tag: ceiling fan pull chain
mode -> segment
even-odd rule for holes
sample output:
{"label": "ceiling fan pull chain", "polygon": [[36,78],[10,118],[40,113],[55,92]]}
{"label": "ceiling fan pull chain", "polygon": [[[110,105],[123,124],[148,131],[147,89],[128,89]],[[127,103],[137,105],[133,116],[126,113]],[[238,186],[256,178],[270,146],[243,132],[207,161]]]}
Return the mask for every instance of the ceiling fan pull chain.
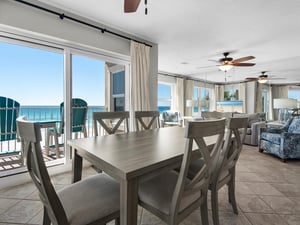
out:
{"label": "ceiling fan pull chain", "polygon": [[147,0],[145,0],[145,15],[149,14],[148,13],[147,4]]}

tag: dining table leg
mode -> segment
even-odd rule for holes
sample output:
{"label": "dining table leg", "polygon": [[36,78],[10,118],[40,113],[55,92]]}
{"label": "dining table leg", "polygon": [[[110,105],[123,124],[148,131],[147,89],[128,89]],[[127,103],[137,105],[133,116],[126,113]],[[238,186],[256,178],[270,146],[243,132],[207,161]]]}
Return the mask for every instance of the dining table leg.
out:
{"label": "dining table leg", "polygon": [[120,221],[121,225],[136,225],[137,223],[137,219],[138,199],[138,185],[137,178],[133,178],[133,179],[126,180],[122,180],[120,183]]}
{"label": "dining table leg", "polygon": [[81,156],[77,154],[77,150],[75,148],[74,151],[74,155],[72,163],[73,171],[72,183],[74,183],[80,180],[81,180],[82,174],[82,162],[83,160]]}

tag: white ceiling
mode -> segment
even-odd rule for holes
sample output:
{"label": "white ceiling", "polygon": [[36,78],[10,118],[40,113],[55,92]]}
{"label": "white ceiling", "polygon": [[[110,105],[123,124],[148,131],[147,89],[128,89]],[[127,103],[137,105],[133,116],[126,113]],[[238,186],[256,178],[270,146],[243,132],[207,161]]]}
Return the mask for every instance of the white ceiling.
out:
{"label": "white ceiling", "polygon": [[[237,58],[252,55],[257,58],[248,62],[256,63],[255,67],[235,67],[227,73],[227,81],[242,81],[247,77],[258,77],[261,71],[269,71],[267,74],[274,79],[269,83],[300,83],[300,0],[294,0],[195,0],[148,0],[148,15],[144,15],[144,1],[142,0],[137,12],[124,14],[123,9],[123,0],[40,0],[40,1],[80,15],[146,39],[159,45],[159,71],[175,74],[185,75],[216,82],[225,82],[225,73],[218,70],[217,63],[209,60],[217,60],[222,57],[222,52],[231,51],[230,57]],[[276,80],[275,78],[286,78]]]}

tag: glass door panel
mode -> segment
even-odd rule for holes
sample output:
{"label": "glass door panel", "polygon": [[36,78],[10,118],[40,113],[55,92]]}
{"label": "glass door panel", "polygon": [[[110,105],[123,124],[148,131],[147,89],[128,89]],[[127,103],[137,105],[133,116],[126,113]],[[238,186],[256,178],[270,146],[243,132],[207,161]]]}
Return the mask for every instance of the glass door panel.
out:
{"label": "glass door panel", "polygon": [[[2,42],[0,40],[0,77],[1,81],[0,88],[0,96],[12,99],[20,103],[19,116],[26,116],[28,120],[37,121],[60,120],[59,104],[63,99],[63,85],[64,63],[62,50],[36,45],[27,46],[24,41],[24,45]],[[17,140],[5,141],[2,140],[0,144],[0,173],[14,173],[13,169],[19,169],[23,167],[21,160],[22,154],[6,154],[15,150],[22,152],[21,145]],[[51,164],[57,159],[56,155],[51,151],[47,155],[46,147],[47,133],[47,129],[42,129],[42,145],[44,158],[47,164]],[[61,157],[63,158],[65,152],[61,151]]]}

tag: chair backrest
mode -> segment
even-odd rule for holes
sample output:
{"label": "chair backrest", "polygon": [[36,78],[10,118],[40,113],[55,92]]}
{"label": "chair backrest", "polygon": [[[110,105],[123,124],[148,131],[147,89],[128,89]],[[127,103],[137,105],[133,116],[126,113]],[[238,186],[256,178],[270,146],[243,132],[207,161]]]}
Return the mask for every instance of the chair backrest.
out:
{"label": "chair backrest", "polygon": [[[200,191],[207,190],[210,181],[210,177],[212,168],[212,163],[213,159],[210,153],[211,150],[208,145],[207,139],[204,138],[213,138],[217,140],[215,143],[212,151],[217,152],[221,151],[222,146],[224,137],[225,127],[225,119],[221,119],[219,120],[201,121],[193,122],[189,122],[186,128],[185,133],[186,143],[185,150],[179,174],[172,200],[171,211],[172,216],[176,217],[177,214],[180,207],[181,201],[182,196],[195,196],[195,193],[200,193]],[[188,177],[188,171],[191,160],[195,160],[194,154],[198,154],[196,153],[201,154],[197,157],[203,159],[203,165],[196,173],[196,174],[191,181],[187,183]],[[185,202],[182,204],[192,204],[196,203],[196,207],[199,207],[199,202],[203,192],[199,197],[199,199],[191,198],[189,203]]]}
{"label": "chair backrest", "polygon": [[[155,128],[160,128],[160,115],[159,111],[135,111],[135,117],[136,127],[136,131],[144,130],[148,130],[155,126],[157,127]],[[156,126],[155,124],[156,121]]]}
{"label": "chair backrest", "polygon": [[52,184],[47,170],[45,164],[42,154],[41,144],[40,146],[41,137],[40,124],[26,121],[22,118],[18,118],[17,121],[18,133],[21,139],[24,144],[24,152],[27,157],[26,164],[30,175],[33,181],[39,192],[41,201],[43,202],[44,206],[47,210],[48,215],[50,219],[53,224],[69,224],[63,207],[60,201]]}
{"label": "chair backrest", "polygon": [[0,96],[0,141],[4,141],[15,140],[17,137],[16,118],[18,117],[19,113],[20,104],[16,101],[12,99]]}
{"label": "chair backrest", "polygon": [[121,129],[119,129],[122,123],[124,124],[124,132],[129,132],[129,128],[128,123],[129,114],[128,110],[123,112],[93,112],[93,116],[94,130],[95,136],[99,136],[98,122],[104,130],[109,134],[114,134]]}
{"label": "chair backrest", "polygon": [[181,119],[180,112],[176,111],[172,111],[168,110],[167,111],[163,111],[162,114],[162,118],[164,122],[177,122],[179,123]]}
{"label": "chair backrest", "polygon": [[[87,102],[82,99],[77,98],[73,98],[72,101],[71,105],[72,107],[72,132],[86,132],[86,122],[88,107]],[[61,118],[62,118],[61,122],[60,133],[64,134],[64,103],[63,101],[60,105]]]}
{"label": "chair backrest", "polygon": [[241,118],[243,117],[239,118],[229,118],[227,127],[228,131],[226,133],[225,142],[221,152],[218,158],[218,161],[216,162],[212,177],[212,182],[218,182],[220,176],[222,172],[229,171],[234,168],[236,164],[242,149],[243,143],[246,135],[248,122],[248,118],[247,117]]}

